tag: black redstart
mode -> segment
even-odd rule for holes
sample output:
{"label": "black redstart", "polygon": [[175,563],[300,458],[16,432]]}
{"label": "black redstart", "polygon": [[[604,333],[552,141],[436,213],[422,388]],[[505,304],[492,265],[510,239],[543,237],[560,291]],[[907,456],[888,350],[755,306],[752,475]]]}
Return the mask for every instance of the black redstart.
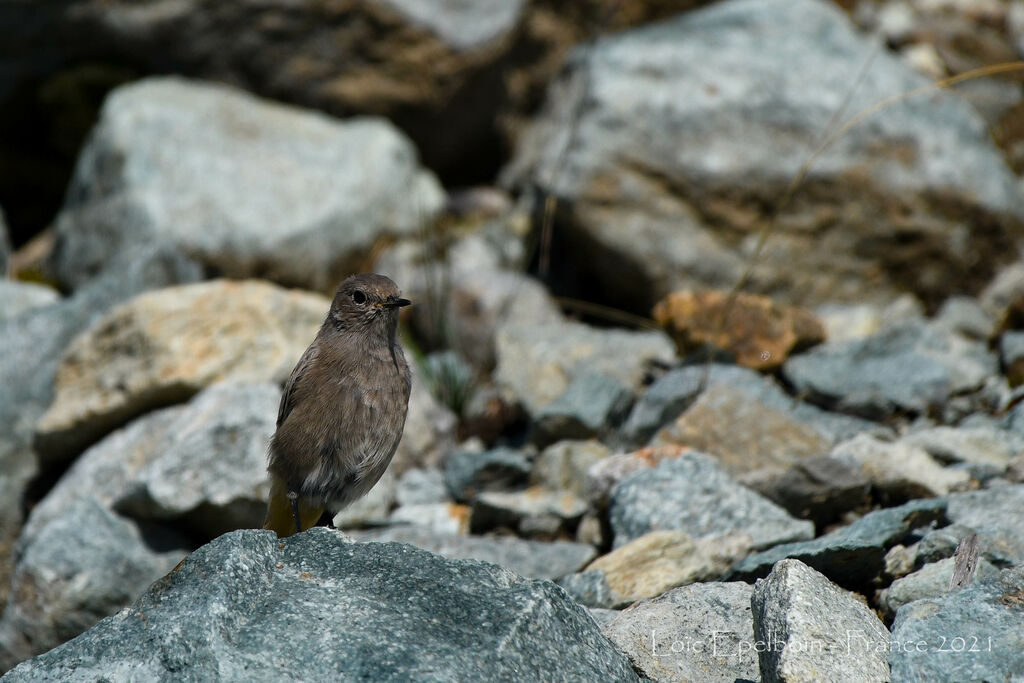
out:
{"label": "black redstart", "polygon": [[335,512],[368,493],[386,470],[402,436],[411,388],[411,373],[396,337],[399,308],[409,304],[391,279],[377,274],[352,275],[339,286],[323,326],[293,370],[282,395],[276,429],[269,448],[270,498],[264,527],[284,537],[314,526],[325,508]]}

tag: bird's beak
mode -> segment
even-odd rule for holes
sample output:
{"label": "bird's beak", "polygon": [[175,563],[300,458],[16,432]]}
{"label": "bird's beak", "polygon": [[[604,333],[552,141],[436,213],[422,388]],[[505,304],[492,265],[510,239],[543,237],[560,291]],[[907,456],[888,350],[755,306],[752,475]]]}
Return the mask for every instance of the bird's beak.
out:
{"label": "bird's beak", "polygon": [[385,306],[392,307],[404,307],[409,305],[412,303],[410,300],[403,298],[389,298],[384,304]]}

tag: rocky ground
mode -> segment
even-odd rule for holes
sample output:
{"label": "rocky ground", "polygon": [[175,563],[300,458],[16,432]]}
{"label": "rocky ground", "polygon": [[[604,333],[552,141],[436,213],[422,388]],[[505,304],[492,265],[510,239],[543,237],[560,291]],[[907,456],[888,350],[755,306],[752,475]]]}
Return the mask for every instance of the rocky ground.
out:
{"label": "rocky ground", "polygon": [[[23,8],[16,38],[0,7],[0,82],[0,115],[33,83],[47,93],[97,61],[143,76],[110,91],[81,148],[59,212],[40,235],[24,235],[29,204],[14,202],[0,234],[0,540],[0,667],[5,681],[264,679],[790,681],[1024,680],[1024,183],[1024,109],[1019,71],[946,92],[926,88],[933,80],[1024,55],[1024,5],[1018,2],[759,0],[559,4],[533,0],[455,5],[417,2],[263,3],[245,13],[214,2],[152,3],[78,1]],[[371,493],[323,527],[280,541],[260,529],[268,490],[264,463],[283,381],[325,316],[332,286],[348,273],[371,270],[390,275],[413,301],[402,327],[415,378],[404,437],[390,469]],[[0,188],[21,188],[42,166],[11,173],[21,158],[2,142]],[[813,160],[795,193],[789,184]]]}

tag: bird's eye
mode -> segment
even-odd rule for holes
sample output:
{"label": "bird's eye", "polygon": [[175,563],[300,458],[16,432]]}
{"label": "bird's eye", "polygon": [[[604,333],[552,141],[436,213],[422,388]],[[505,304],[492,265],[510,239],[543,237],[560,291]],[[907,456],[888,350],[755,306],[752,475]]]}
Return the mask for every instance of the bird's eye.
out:
{"label": "bird's eye", "polygon": [[360,290],[355,290],[352,294],[352,299],[356,304],[361,305],[366,302],[367,298],[364,292]]}

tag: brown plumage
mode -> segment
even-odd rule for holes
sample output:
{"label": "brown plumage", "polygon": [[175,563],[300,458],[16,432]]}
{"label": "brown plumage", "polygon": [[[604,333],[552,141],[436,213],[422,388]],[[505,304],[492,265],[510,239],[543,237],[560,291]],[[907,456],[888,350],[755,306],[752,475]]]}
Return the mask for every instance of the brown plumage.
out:
{"label": "brown plumage", "polygon": [[396,337],[399,307],[409,304],[391,279],[374,273],[349,277],[339,286],[328,314],[318,334],[294,368],[284,388],[275,433],[270,445],[268,470],[271,477],[271,491],[265,527],[284,537],[313,526],[325,508],[335,512],[366,494],[381,477],[396,450],[403,431],[411,385],[410,371]]}

